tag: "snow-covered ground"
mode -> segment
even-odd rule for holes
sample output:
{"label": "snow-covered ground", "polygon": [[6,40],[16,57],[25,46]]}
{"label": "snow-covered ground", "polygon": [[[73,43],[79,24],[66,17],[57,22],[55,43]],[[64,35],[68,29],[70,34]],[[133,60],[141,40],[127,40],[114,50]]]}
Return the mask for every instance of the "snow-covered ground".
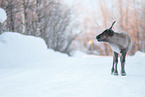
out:
{"label": "snow-covered ground", "polygon": [[[117,76],[111,75],[112,56],[107,57],[101,56],[88,55],[78,51],[74,57],[68,57],[67,55],[56,52],[47,48],[44,41],[40,38],[29,36],[22,35],[17,33],[6,32],[0,35],[0,97],[145,97],[145,53],[138,52],[133,56],[127,56],[126,68],[127,76]],[[118,71],[120,71],[120,62],[118,66]]]}

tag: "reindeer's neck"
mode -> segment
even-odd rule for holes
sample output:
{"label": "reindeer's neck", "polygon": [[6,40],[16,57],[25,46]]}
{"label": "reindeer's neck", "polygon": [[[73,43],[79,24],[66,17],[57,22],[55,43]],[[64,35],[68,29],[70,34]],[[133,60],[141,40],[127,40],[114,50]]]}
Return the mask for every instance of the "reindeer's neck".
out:
{"label": "reindeer's neck", "polygon": [[126,40],[126,35],[123,33],[114,33],[114,35],[108,39],[108,43],[109,43],[113,51],[118,52],[119,53],[121,49],[123,49],[127,48],[128,42]]}

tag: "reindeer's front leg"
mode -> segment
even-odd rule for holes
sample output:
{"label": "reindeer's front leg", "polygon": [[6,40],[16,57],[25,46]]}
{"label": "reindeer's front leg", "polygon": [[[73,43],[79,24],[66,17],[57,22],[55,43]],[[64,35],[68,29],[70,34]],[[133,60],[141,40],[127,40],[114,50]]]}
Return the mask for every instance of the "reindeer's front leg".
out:
{"label": "reindeer's front leg", "polygon": [[[114,71],[114,75],[118,75],[117,67],[118,61],[118,53],[114,52],[113,61],[113,65],[111,70],[111,74],[113,74]],[[114,69],[114,63],[115,65],[115,72]]]}
{"label": "reindeer's front leg", "polygon": [[124,76],[126,75],[125,68],[124,64],[125,66],[125,60],[127,52],[126,50],[123,50],[121,51],[122,55],[120,58],[121,64],[121,75]]}

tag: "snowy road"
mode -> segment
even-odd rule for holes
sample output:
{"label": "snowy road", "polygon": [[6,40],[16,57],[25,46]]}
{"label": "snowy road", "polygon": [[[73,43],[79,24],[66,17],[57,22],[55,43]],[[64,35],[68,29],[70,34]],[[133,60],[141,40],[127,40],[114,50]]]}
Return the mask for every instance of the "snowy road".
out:
{"label": "snowy road", "polygon": [[[108,57],[100,56],[87,55],[79,52],[73,57],[69,57],[63,54],[56,52],[52,50],[48,49],[45,43],[42,39],[30,36],[27,36],[12,32],[6,32],[0,35],[0,97],[145,97],[145,53],[138,52],[133,56],[127,56],[126,68],[127,76],[124,77],[111,75],[112,56]],[[117,67],[120,74],[120,62]]]}
{"label": "snowy road", "polygon": [[[68,57],[58,59],[45,62],[36,64],[36,67],[19,68],[3,69],[0,70],[0,93],[1,97],[144,97],[145,95],[145,64],[143,60],[144,60],[145,56],[135,57],[135,56],[126,58],[128,59],[126,69],[127,73],[127,77],[118,76],[114,76],[110,74],[110,70],[112,62],[112,57],[87,56],[82,56],[78,57],[66,58]],[[120,68],[120,62],[119,64],[119,68]],[[43,66],[38,66],[41,65]]]}

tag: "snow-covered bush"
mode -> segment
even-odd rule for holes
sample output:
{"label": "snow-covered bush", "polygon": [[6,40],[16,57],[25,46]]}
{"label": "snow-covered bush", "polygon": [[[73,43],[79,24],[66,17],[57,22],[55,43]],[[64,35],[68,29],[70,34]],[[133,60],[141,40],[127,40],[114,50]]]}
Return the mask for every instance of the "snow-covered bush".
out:
{"label": "snow-covered bush", "polygon": [[7,18],[7,15],[4,9],[0,8],[0,35],[3,31],[3,24]]}
{"label": "snow-covered bush", "polygon": [[4,9],[0,8],[0,23],[3,23],[7,18],[7,17],[6,13]]}

